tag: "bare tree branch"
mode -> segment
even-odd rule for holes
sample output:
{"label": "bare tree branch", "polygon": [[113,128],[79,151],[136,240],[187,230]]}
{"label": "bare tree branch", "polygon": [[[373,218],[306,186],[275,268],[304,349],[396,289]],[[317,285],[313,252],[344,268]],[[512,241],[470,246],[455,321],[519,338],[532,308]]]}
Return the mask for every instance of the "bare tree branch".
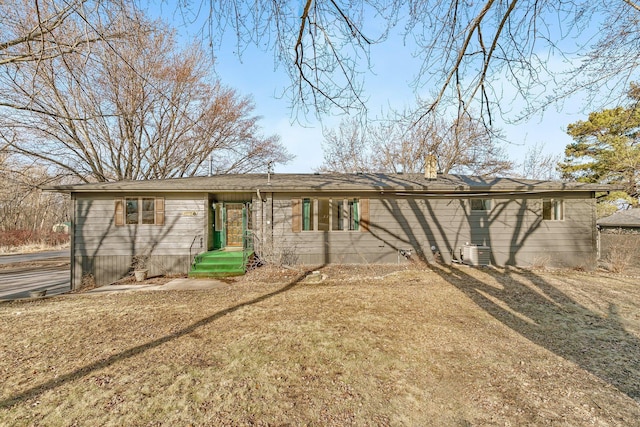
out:
{"label": "bare tree branch", "polygon": [[439,170],[444,173],[458,173],[488,176],[504,175],[512,169],[513,164],[507,160],[505,152],[498,143],[497,132],[488,130],[480,121],[463,116],[461,118],[448,122],[444,120],[423,120],[416,125],[413,120],[403,121],[391,118],[366,127],[358,117],[343,121],[337,130],[326,130],[323,146],[324,162],[318,170],[328,172],[357,172],[424,173],[426,155],[437,155]]}
{"label": "bare tree branch", "polygon": [[[274,51],[276,63],[290,73],[292,104],[303,109],[314,108],[318,114],[336,108],[342,111],[366,110],[367,104],[363,91],[365,75],[371,72],[370,45],[384,43],[391,31],[402,33],[416,57],[424,61],[414,80],[416,90],[430,89],[434,95],[421,104],[420,119],[447,109],[454,101],[462,111],[474,110],[490,128],[495,113],[514,120],[538,111],[577,93],[586,94],[590,102],[607,102],[606,88],[617,88],[613,96],[620,97],[631,80],[638,79],[640,62],[640,6],[633,0],[618,2],[527,0],[464,2],[457,0],[438,0],[408,3],[397,0],[306,0],[298,7],[282,0],[259,1],[231,0],[227,2],[209,2],[210,14],[216,21],[210,25],[214,42],[219,42],[227,29],[237,35],[239,53],[249,44],[255,44]],[[511,111],[512,100],[524,103],[523,111]],[[191,2],[181,6],[183,11],[189,9]]]}
{"label": "bare tree branch", "polygon": [[7,103],[15,106],[29,105],[0,119],[0,126],[7,130],[0,135],[13,152],[43,161],[84,181],[102,181],[190,176],[202,173],[210,154],[216,155],[216,170],[229,172],[264,170],[268,162],[287,162],[290,157],[276,136],[261,137],[257,117],[251,116],[253,105],[249,98],[241,96],[217,82],[209,83],[211,63],[201,49],[193,45],[178,51],[172,33],[167,28],[138,19],[119,21],[121,34],[130,33],[128,37],[96,44],[89,54],[75,53],[40,63],[34,62],[0,70],[0,81]]}

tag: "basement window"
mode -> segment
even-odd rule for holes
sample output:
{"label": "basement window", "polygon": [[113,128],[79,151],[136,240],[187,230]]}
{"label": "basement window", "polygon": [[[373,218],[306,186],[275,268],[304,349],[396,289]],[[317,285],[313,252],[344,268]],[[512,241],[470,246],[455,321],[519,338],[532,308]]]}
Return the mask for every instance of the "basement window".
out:
{"label": "basement window", "polygon": [[543,220],[548,220],[555,221],[564,220],[564,207],[563,200],[555,199],[543,199],[543,214],[542,216]]}

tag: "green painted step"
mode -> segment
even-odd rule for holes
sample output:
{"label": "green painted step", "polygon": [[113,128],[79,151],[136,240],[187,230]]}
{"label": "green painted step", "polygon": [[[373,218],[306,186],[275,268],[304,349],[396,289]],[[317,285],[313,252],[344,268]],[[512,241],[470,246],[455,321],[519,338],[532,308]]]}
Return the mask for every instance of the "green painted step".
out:
{"label": "green painted step", "polygon": [[252,251],[247,253],[246,258],[242,250],[237,251],[219,250],[198,254],[195,259],[188,277],[222,277],[240,275],[245,274],[245,269],[244,260],[249,258],[253,255]]}

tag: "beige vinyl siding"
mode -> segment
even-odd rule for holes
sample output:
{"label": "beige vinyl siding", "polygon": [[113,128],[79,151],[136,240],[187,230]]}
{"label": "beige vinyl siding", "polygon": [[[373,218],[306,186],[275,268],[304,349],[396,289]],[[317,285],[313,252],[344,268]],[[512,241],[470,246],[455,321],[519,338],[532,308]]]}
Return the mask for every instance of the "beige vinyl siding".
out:
{"label": "beige vinyl siding", "polygon": [[[73,286],[77,288],[80,284],[83,274],[91,274],[98,285],[108,284],[126,275],[130,268],[132,257],[138,254],[150,253],[149,271],[151,275],[170,273],[187,273],[190,265],[190,249],[195,237],[196,245],[192,250],[191,256],[207,248],[200,249],[198,235],[206,239],[208,220],[208,194],[169,194],[162,197],[152,194],[77,194],[75,200],[75,220],[73,230],[73,249],[74,263]],[[164,222],[164,224],[127,224],[117,225],[123,218],[122,211],[115,200],[123,200],[124,197],[156,197],[156,222]],[[160,215],[162,220],[158,221]]]}
{"label": "beige vinyl siding", "polygon": [[206,224],[207,200],[205,195],[194,199],[194,196],[185,197],[179,195],[167,196],[164,201],[164,225],[146,224],[127,224],[120,226],[115,226],[114,197],[82,197],[78,195],[76,202],[77,210],[74,239],[76,255],[104,256],[109,255],[133,255],[149,251],[154,255],[172,255],[187,252],[195,236],[204,234]]}
{"label": "beige vinyl siding", "polygon": [[410,249],[415,253],[422,253],[428,260],[433,258],[431,247],[436,247],[444,262],[450,262],[452,258],[467,243],[491,246],[492,263],[499,265],[511,264],[530,265],[541,262],[561,266],[589,265],[593,261],[595,243],[593,209],[593,201],[588,193],[572,193],[545,197],[562,197],[565,204],[565,219],[561,221],[542,221],[542,197],[537,195],[525,196],[491,196],[491,209],[487,211],[472,211],[467,197],[449,198],[428,196],[380,197],[369,197],[369,232],[340,231],[292,233],[291,216],[292,212],[291,197],[277,196],[273,201],[274,223],[274,242],[280,242],[280,247],[294,249],[300,263],[318,264],[340,262],[351,263],[374,262],[398,262],[398,249]]}

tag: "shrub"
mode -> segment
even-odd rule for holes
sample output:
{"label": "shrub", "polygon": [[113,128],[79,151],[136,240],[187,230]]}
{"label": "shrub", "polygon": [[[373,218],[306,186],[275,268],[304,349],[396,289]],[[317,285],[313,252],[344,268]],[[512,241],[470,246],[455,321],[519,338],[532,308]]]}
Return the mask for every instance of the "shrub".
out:
{"label": "shrub", "polygon": [[10,248],[14,248],[31,245],[54,246],[58,246],[63,245],[69,242],[69,234],[50,231],[19,229],[15,229],[13,230],[0,230],[0,246]]}

